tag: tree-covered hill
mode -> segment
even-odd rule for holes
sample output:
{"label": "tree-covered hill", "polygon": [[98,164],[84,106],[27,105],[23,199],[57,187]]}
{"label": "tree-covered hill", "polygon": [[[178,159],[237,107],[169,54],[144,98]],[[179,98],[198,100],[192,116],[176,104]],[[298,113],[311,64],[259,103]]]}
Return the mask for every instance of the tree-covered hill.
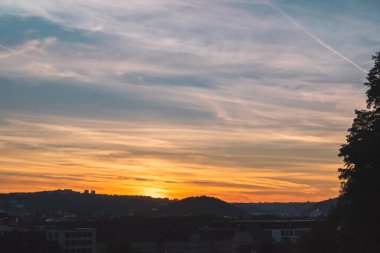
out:
{"label": "tree-covered hill", "polygon": [[155,198],[143,196],[130,196],[116,195],[94,194],[76,192],[71,190],[58,190],[54,191],[46,191],[31,193],[18,193],[0,194],[0,209],[9,212],[17,213],[38,212],[42,213],[53,212],[67,212],[79,215],[116,215],[151,214],[157,209],[165,205],[170,202],[169,199]]}
{"label": "tree-covered hill", "polygon": [[174,202],[160,209],[159,212],[160,215],[176,215],[180,216],[187,215],[211,215],[229,217],[243,217],[249,216],[249,213],[240,208],[233,205],[227,203],[219,199],[205,196],[201,196],[199,197],[191,197],[183,199],[179,201]]}

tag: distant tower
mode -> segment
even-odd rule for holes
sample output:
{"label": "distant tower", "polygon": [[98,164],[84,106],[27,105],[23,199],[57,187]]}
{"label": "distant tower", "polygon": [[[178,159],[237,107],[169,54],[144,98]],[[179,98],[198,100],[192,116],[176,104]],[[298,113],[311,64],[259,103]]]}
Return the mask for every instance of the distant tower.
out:
{"label": "distant tower", "polygon": [[83,193],[85,194],[89,194],[89,190],[85,189]]}
{"label": "distant tower", "polygon": [[91,194],[94,195],[96,194],[95,190],[91,190]]}

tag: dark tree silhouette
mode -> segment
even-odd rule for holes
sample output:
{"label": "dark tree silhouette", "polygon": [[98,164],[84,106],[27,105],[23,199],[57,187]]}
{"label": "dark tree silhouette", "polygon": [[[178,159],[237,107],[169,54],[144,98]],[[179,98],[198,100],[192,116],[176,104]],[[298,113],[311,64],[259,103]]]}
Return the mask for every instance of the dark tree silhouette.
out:
{"label": "dark tree silhouette", "polygon": [[341,231],[342,241],[348,248],[349,252],[380,252],[379,228],[380,222],[380,51],[373,58],[375,62],[374,67],[369,71],[365,85],[369,87],[367,93],[367,110],[355,111],[356,117],[353,122],[352,127],[348,130],[347,143],[341,146],[339,155],[345,163],[344,168],[339,169],[340,176],[339,177],[342,181],[340,201],[341,217]]}
{"label": "dark tree silhouette", "polygon": [[367,82],[363,84],[368,86],[367,95],[367,109],[355,111],[356,116],[353,121],[352,127],[348,129],[348,133],[345,144],[341,146],[339,156],[343,158],[344,163],[344,167],[339,169],[339,178],[341,181],[341,192],[336,207],[331,210],[327,218],[317,226],[313,228],[311,233],[299,243],[301,253],[365,253],[380,252],[380,139],[380,51],[372,57],[375,63],[373,68],[369,72],[367,76]]}

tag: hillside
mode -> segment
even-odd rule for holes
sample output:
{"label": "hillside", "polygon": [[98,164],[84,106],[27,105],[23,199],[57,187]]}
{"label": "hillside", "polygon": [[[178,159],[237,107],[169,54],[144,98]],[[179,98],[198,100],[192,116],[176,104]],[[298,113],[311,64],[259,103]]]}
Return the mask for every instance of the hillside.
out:
{"label": "hillside", "polygon": [[82,193],[70,190],[55,190],[30,193],[14,193],[0,194],[0,212],[4,211],[8,213],[18,215],[49,214],[49,217],[56,215],[74,214],[78,216],[92,217],[108,217],[119,216],[142,215],[153,216],[157,215],[164,216],[173,215],[177,216],[198,215],[209,215],[235,217],[254,215],[269,215],[289,217],[306,216],[316,217],[321,215],[324,216],[335,203],[337,199],[332,199],[319,202],[277,203],[227,203],[218,199],[204,196],[200,197],[191,197],[180,200],[173,200],[143,196],[113,195]]}
{"label": "hillside", "polygon": [[243,209],[252,215],[269,215],[287,217],[295,217],[299,216],[310,217],[326,216],[329,211],[331,207],[335,205],[337,198],[316,202],[297,202],[281,203],[277,202],[269,203],[234,203],[234,205]]}
{"label": "hillside", "polygon": [[337,198],[333,198],[335,199],[330,199],[314,203],[311,207],[305,210],[303,214],[305,216],[318,216],[318,214],[323,215],[321,216],[326,216],[332,207],[336,205],[337,201]]}
{"label": "hillside", "polygon": [[168,215],[185,216],[207,215],[219,216],[230,217],[235,217],[248,216],[247,212],[240,208],[227,203],[219,199],[211,197],[202,196],[198,197],[191,197],[187,198],[171,203],[166,206],[162,207],[158,212],[159,215]]}
{"label": "hillside", "polygon": [[76,192],[71,190],[57,190],[53,191],[46,191],[30,193],[16,193],[0,194],[0,210],[15,214],[23,214],[39,212],[40,213],[69,213],[78,215],[93,216],[122,216],[134,214],[153,214],[153,211],[170,202],[168,199],[154,198],[143,196],[124,196],[116,195],[94,194]]}

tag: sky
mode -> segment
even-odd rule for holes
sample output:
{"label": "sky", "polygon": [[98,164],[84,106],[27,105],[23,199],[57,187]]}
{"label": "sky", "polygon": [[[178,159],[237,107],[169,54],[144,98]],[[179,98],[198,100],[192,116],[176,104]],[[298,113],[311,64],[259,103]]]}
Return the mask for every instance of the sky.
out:
{"label": "sky", "polygon": [[80,191],[90,189],[109,194],[147,195],[155,197],[182,198],[189,196],[208,195],[232,202],[255,202],[318,201],[338,196],[340,184],[337,169],[344,164],[337,155],[353,119],[354,109],[365,108],[365,77],[372,64],[371,55],[380,50],[379,15],[380,1],[329,0],[313,1],[289,0],[159,0],[102,0],[64,1],[39,0],[29,1],[1,0],[0,5],[0,192],[36,191],[68,188]]}

